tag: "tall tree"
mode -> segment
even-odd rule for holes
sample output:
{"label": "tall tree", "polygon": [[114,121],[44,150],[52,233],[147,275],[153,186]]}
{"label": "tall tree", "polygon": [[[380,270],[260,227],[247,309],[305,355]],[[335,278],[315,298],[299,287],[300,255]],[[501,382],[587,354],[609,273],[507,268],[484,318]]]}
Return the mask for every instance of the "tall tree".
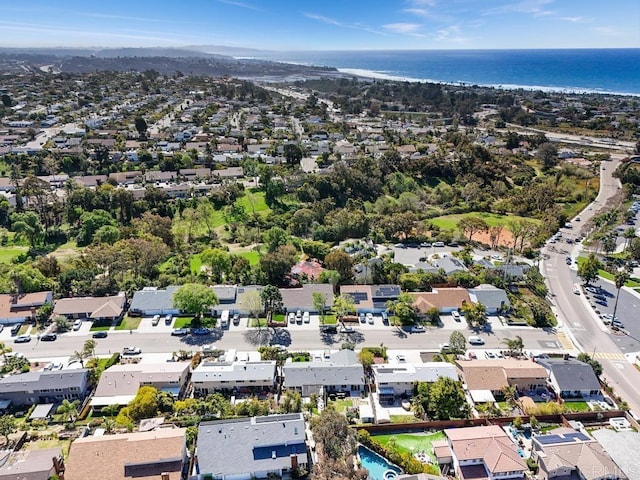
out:
{"label": "tall tree", "polygon": [[325,408],[319,417],[315,418],[312,426],[312,430],[315,441],[322,445],[322,452],[331,459],[336,460],[341,460],[351,455],[355,452],[356,445],[355,432],[349,428],[347,420],[345,416],[337,412],[332,408]]}
{"label": "tall tree", "polygon": [[452,353],[457,354],[461,354],[465,352],[466,348],[466,340],[464,336],[461,332],[456,330],[452,332],[449,338],[449,342],[450,348]]}
{"label": "tall tree", "polygon": [[469,241],[471,241],[474,234],[480,232],[484,232],[488,231],[489,227],[488,223],[482,218],[473,216],[469,216],[461,219],[458,223],[457,228],[463,232],[464,234],[468,236]]}
{"label": "tall tree", "polygon": [[193,315],[199,318],[212,307],[219,303],[218,298],[214,291],[210,288],[204,285],[192,283],[188,283],[183,285],[174,292],[173,301],[173,305],[180,310]]}
{"label": "tall tree", "polygon": [[517,334],[513,339],[507,338],[503,339],[501,343],[507,346],[510,356],[517,356],[517,357],[521,356],[524,349],[524,345],[522,337]]}
{"label": "tall tree", "polygon": [[62,417],[64,422],[70,421],[74,424],[79,414],[77,408],[79,401],[70,402],[68,399],[64,399],[57,409],[57,413],[63,416]]}
{"label": "tall tree", "polygon": [[325,260],[326,267],[330,270],[338,271],[340,275],[340,284],[348,283],[352,281],[354,277],[353,266],[353,261],[348,254],[340,250],[334,250],[326,255]]}
{"label": "tall tree", "polygon": [[334,301],[333,308],[336,314],[338,321],[342,321],[342,318],[347,315],[355,312],[355,304],[352,296],[346,294],[342,294],[335,297]]}
{"label": "tall tree", "polygon": [[0,435],[4,436],[5,440],[5,445],[9,445],[9,435],[17,431],[16,418],[12,415],[2,415],[0,418]]}
{"label": "tall tree", "polygon": [[613,312],[613,318],[615,319],[616,315],[619,297],[620,291],[627,281],[628,281],[630,277],[629,272],[622,270],[616,272],[614,278],[616,289],[617,289],[615,302]]}
{"label": "tall tree", "polygon": [[319,292],[312,292],[312,300],[314,308],[319,312],[321,324],[324,324],[325,313],[326,309],[327,297],[325,293]]}
{"label": "tall tree", "polygon": [[272,314],[280,312],[282,308],[282,295],[279,289],[273,285],[267,285],[261,290],[260,295],[265,312]]}
{"label": "tall tree", "polygon": [[136,117],[134,122],[136,130],[137,130],[140,137],[142,138],[146,138],[148,127],[147,123],[143,117]]}
{"label": "tall tree", "polygon": [[460,418],[467,418],[469,409],[461,382],[452,379],[448,377],[440,377],[429,387],[429,401],[427,411],[430,417],[435,420],[446,420]]}
{"label": "tall tree", "polygon": [[578,269],[577,273],[579,277],[583,280],[585,284],[589,285],[592,281],[598,278],[598,273],[602,266],[601,262],[600,262],[593,252],[587,258],[587,259],[578,264]]}

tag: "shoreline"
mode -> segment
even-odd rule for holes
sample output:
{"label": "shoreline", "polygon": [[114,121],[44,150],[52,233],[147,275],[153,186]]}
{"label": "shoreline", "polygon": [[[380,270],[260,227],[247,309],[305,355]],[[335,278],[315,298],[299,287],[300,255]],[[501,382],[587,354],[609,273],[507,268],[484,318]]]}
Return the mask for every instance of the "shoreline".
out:
{"label": "shoreline", "polygon": [[[608,91],[598,89],[581,87],[530,85],[510,84],[504,83],[500,84],[496,83],[491,84],[467,81],[447,81],[428,78],[419,78],[397,75],[388,72],[344,67],[344,68],[327,65],[319,65],[312,62],[306,62],[268,59],[275,62],[301,66],[309,68],[317,67],[320,68],[333,68],[341,74],[369,79],[373,79],[402,82],[423,83],[429,83],[453,86],[468,87],[476,87],[491,88],[509,91],[522,90],[531,92],[538,91],[545,93],[578,94],[581,95],[611,95],[636,98],[640,97],[640,93]],[[258,57],[239,56],[234,58],[241,60],[266,60],[268,58]]]}

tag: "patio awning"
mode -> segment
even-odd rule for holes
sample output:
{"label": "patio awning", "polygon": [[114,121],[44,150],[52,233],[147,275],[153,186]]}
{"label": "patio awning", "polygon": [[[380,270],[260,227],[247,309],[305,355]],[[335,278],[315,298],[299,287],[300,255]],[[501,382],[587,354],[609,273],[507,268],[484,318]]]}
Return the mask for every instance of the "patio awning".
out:
{"label": "patio awning", "polygon": [[470,393],[472,399],[474,403],[495,403],[495,398],[490,390],[471,390]]}
{"label": "patio awning", "polygon": [[41,404],[36,406],[31,414],[29,418],[32,419],[43,419],[47,417],[55,404],[49,403],[46,404]]}
{"label": "patio awning", "polygon": [[382,395],[394,395],[395,392],[393,388],[391,387],[383,387],[379,389],[379,394]]}

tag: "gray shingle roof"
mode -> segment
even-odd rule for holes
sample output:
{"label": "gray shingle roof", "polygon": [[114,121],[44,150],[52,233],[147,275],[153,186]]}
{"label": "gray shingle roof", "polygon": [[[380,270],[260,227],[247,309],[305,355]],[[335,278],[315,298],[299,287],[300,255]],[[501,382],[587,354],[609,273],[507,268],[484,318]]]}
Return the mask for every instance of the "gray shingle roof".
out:
{"label": "gray shingle roof", "polygon": [[497,309],[503,305],[509,306],[510,304],[509,300],[505,291],[491,285],[481,285],[476,288],[468,290],[472,301],[475,301],[484,305],[489,309]]}
{"label": "gray shingle roof", "polygon": [[12,392],[32,391],[35,389],[40,390],[67,389],[71,387],[76,387],[80,388],[84,383],[88,369],[70,369],[68,370],[31,372],[10,376],[0,379],[0,394]]}
{"label": "gray shingle roof", "polygon": [[139,312],[165,310],[175,310],[173,303],[173,294],[180,286],[169,286],[164,289],[144,290],[135,292],[130,307],[130,311]]}
{"label": "gray shingle roof", "polygon": [[561,358],[552,358],[548,359],[539,359],[536,361],[553,374],[559,388],[564,391],[583,390],[600,390],[600,384],[591,366],[576,359],[570,358],[566,360]]}
{"label": "gray shingle roof", "polygon": [[302,362],[288,362],[283,367],[283,371],[285,379],[284,383],[286,387],[290,388],[295,387],[301,387],[307,385],[322,385],[326,386],[335,385],[364,385],[364,374],[362,366],[358,361],[357,356],[354,351],[346,350],[342,350],[332,355],[330,361]]}
{"label": "gray shingle roof", "polygon": [[290,454],[296,453],[299,463],[306,463],[305,427],[302,413],[202,422],[198,430],[197,451],[200,474],[208,473],[229,475],[277,470],[283,468],[291,468]]}
{"label": "gray shingle roof", "polygon": [[248,381],[252,380],[259,381],[266,381],[273,380],[275,376],[276,361],[258,361],[256,362],[236,362],[232,363],[218,362],[204,362],[195,369],[192,374],[192,383],[198,383],[212,381]]}

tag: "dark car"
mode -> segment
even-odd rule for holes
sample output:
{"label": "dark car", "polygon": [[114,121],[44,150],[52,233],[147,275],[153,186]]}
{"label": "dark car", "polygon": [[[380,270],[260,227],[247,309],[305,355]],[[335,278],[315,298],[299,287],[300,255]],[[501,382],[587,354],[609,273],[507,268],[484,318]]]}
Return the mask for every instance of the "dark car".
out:
{"label": "dark car", "polygon": [[108,335],[107,331],[97,331],[92,334],[92,338],[107,338]]}
{"label": "dark car", "polygon": [[48,334],[43,334],[40,338],[41,341],[54,341],[57,339],[57,335],[54,333],[46,333]]}
{"label": "dark car", "polygon": [[606,297],[601,293],[596,293],[592,296],[596,299],[606,301]]}
{"label": "dark car", "polygon": [[190,333],[188,328],[177,328],[179,329],[174,329],[171,333],[172,336],[184,336]]}
{"label": "dark car", "polygon": [[329,325],[331,326],[325,326],[321,327],[321,329],[322,333],[329,334],[336,334],[338,331],[336,326],[335,326]]}
{"label": "dark car", "polygon": [[572,258],[570,257],[566,257],[566,263],[567,265],[571,265],[572,263]]}
{"label": "dark car", "polygon": [[22,325],[23,324],[15,324],[11,329],[11,334],[12,336],[16,336],[20,330]]}
{"label": "dark car", "polygon": [[206,335],[210,334],[210,330],[207,328],[197,328],[193,330],[192,329],[192,334],[195,335]]}
{"label": "dark car", "polygon": [[607,301],[605,300],[597,299],[593,302],[602,306],[608,306]]}

